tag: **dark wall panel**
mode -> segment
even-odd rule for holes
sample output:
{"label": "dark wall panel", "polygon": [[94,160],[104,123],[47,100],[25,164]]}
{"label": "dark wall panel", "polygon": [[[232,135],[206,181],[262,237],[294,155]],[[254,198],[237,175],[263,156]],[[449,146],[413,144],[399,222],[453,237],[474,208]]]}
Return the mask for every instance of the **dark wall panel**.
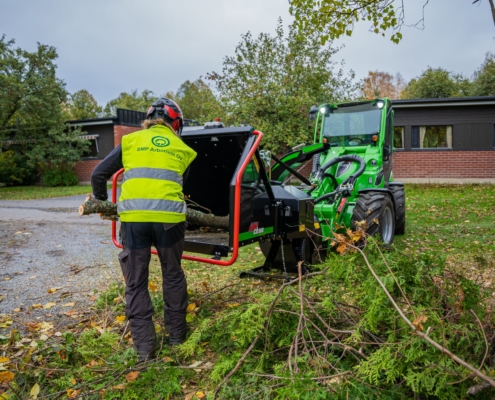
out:
{"label": "dark wall panel", "polygon": [[98,145],[99,151],[98,158],[102,159],[112,151],[114,147],[114,137],[113,124],[104,124],[100,125],[95,125],[83,126],[81,127],[84,134],[93,135],[99,135],[98,140]]}
{"label": "dark wall panel", "polygon": [[480,124],[455,124],[453,130],[453,149],[486,149],[493,148],[493,138],[494,124],[486,123]]}
{"label": "dark wall panel", "polygon": [[479,106],[422,107],[398,108],[394,109],[395,115],[395,126],[405,126],[405,132],[404,145],[406,150],[410,150],[412,145],[413,140],[412,127],[442,125],[449,125],[453,127],[453,141],[452,145],[454,150],[486,150],[494,148],[495,132],[494,134],[495,118],[495,105],[491,105]]}

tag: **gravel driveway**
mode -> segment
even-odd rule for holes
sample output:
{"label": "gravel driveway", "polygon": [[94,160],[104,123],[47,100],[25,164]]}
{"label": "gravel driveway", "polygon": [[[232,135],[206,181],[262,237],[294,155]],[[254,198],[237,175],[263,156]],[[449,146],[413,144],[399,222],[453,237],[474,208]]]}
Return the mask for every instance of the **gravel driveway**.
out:
{"label": "gravel driveway", "polygon": [[0,201],[0,314],[10,314],[13,320],[19,324],[26,321],[48,317],[64,317],[69,310],[87,308],[88,304],[94,301],[95,293],[102,291],[113,281],[122,281],[121,273],[117,258],[119,251],[111,242],[110,222],[101,220],[97,215],[79,217],[77,207],[84,202],[85,195],[38,200]]}

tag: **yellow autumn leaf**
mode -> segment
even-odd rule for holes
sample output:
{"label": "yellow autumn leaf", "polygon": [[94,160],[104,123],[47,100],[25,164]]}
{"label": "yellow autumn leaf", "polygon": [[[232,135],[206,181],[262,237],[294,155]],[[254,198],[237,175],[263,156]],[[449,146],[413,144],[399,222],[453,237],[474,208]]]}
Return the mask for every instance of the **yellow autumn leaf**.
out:
{"label": "yellow autumn leaf", "polygon": [[157,291],[158,290],[158,286],[152,281],[149,281],[149,290],[153,292]]}
{"label": "yellow autumn leaf", "polygon": [[11,382],[14,378],[14,373],[13,373],[9,371],[3,371],[1,372],[0,373],[0,383],[4,383]]}
{"label": "yellow autumn leaf", "polygon": [[206,397],[207,396],[203,393],[205,392],[199,391],[197,392],[196,393],[196,398],[197,396],[199,400],[200,398],[200,400]]}
{"label": "yellow autumn leaf", "polygon": [[55,288],[51,288],[46,291],[50,294],[52,294],[56,292],[58,290]]}
{"label": "yellow autumn leaf", "polygon": [[122,298],[118,297],[113,299],[113,303],[116,304],[120,302],[122,300],[120,299]]}
{"label": "yellow autumn leaf", "polygon": [[30,307],[34,309],[43,308],[43,305],[38,303],[34,304]]}
{"label": "yellow autumn leaf", "polygon": [[125,319],[125,316],[123,315],[119,315],[121,316],[117,316],[115,319],[118,323],[122,323]]}
{"label": "yellow autumn leaf", "polygon": [[31,389],[30,391],[30,395],[31,399],[37,399],[38,395],[40,392],[40,387],[38,383],[35,383]]}
{"label": "yellow autumn leaf", "polygon": [[54,302],[49,302],[47,303],[42,307],[45,309],[50,309],[57,304]]}
{"label": "yellow autumn leaf", "polygon": [[77,397],[81,391],[82,390],[79,390],[67,389],[67,396],[69,399],[73,399]]}
{"label": "yellow autumn leaf", "polygon": [[196,307],[196,304],[195,303],[191,303],[187,306],[186,311],[188,313],[190,313],[194,311]]}
{"label": "yellow autumn leaf", "polygon": [[10,360],[10,358],[6,357],[0,357],[0,363],[8,363]]}

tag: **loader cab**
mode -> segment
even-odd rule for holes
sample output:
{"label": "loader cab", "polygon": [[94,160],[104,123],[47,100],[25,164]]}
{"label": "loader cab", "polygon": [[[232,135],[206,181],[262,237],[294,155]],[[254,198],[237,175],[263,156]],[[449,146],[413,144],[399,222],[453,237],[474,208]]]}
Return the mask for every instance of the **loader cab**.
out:
{"label": "loader cab", "polygon": [[382,129],[382,122],[385,104],[383,100],[363,103],[353,103],[338,105],[329,104],[321,106],[320,111],[322,119],[322,129],[321,131],[322,141],[327,140],[332,147],[346,147],[365,146],[369,145],[376,146]]}

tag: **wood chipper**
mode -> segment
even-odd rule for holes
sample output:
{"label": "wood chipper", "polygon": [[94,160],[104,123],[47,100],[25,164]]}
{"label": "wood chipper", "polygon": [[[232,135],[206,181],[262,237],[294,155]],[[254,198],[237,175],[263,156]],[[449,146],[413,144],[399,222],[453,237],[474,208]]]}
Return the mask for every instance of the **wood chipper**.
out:
{"label": "wood chipper", "polygon": [[[304,270],[325,258],[333,232],[343,226],[352,227],[357,222],[365,221],[367,232],[380,235],[383,242],[391,243],[395,234],[403,233],[405,228],[405,198],[403,184],[394,182],[391,171],[393,160],[393,113],[390,99],[377,100],[343,104],[328,104],[312,108],[310,114],[317,119],[314,143],[300,146],[280,159],[259,148],[264,134],[251,127],[210,128],[182,132],[182,140],[199,154],[190,167],[189,176],[184,186],[184,191],[189,207],[221,217],[228,217],[228,230],[189,229],[186,234],[184,259],[225,266],[231,265],[236,261],[240,247],[259,242],[266,259],[263,265],[240,275],[264,276],[266,271],[274,268],[284,272],[283,278],[287,273],[297,271],[298,262],[302,261]],[[304,163],[312,163],[312,173],[308,179],[298,171]],[[113,202],[116,202],[117,173],[114,177]],[[113,221],[113,242],[120,247],[116,235],[116,225]],[[298,180],[297,186],[290,183],[290,176]]]}

